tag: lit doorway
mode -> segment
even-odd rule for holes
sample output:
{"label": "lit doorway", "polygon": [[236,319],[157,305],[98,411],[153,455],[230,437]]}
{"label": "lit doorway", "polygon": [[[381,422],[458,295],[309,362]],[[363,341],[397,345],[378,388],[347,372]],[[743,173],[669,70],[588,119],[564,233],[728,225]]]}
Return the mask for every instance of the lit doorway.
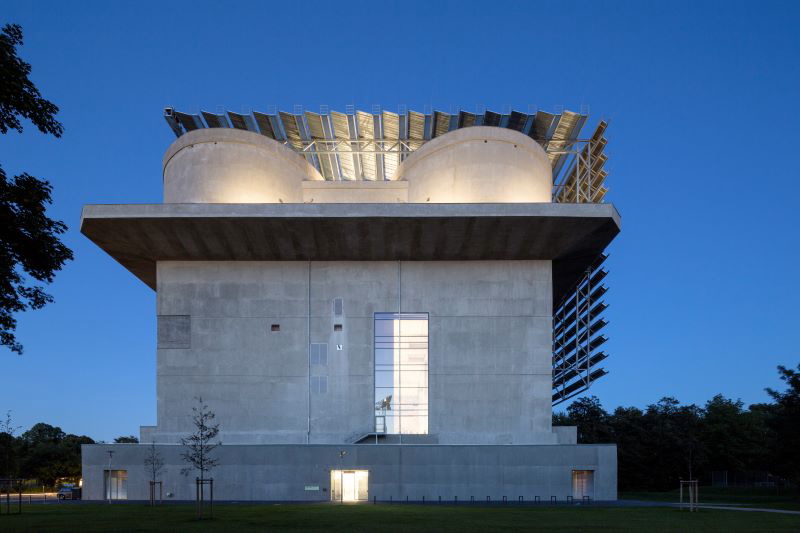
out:
{"label": "lit doorway", "polygon": [[581,500],[585,498],[594,499],[593,488],[593,477],[594,471],[590,470],[572,470],[572,487],[573,499],[577,500]]}
{"label": "lit doorway", "polygon": [[355,502],[368,500],[368,470],[331,470],[331,500],[341,502]]}
{"label": "lit doorway", "polygon": [[127,470],[104,470],[105,500],[122,500],[127,499]]}

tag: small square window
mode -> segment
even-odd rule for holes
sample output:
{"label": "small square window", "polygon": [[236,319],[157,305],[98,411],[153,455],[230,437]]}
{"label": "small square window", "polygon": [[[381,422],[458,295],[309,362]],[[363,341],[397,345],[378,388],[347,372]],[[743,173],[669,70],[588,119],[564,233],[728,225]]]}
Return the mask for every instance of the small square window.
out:
{"label": "small square window", "polygon": [[270,329],[271,329],[272,332],[275,332],[280,331],[280,325],[278,324],[272,324]]}
{"label": "small square window", "polygon": [[343,350],[343,345],[341,344],[337,344],[336,347],[337,351],[339,351]]}
{"label": "small square window", "polygon": [[342,331],[343,327],[342,324],[335,324],[334,327],[334,331]]}

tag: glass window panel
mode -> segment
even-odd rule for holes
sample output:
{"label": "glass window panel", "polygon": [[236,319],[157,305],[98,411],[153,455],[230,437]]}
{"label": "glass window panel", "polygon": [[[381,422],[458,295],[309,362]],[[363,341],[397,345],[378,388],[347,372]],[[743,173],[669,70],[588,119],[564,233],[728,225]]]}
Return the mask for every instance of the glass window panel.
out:
{"label": "glass window panel", "polygon": [[400,320],[399,328],[401,336],[428,336],[428,322],[426,318],[425,320]]}
{"label": "glass window panel", "polygon": [[423,364],[412,364],[408,363],[410,364],[404,364],[399,368],[401,368],[403,372],[408,371],[420,370],[421,371],[427,371],[427,364],[421,363]]}
{"label": "glass window panel", "polygon": [[420,387],[403,387],[399,389],[396,389],[395,402],[402,408],[407,405],[416,404],[423,404],[427,405],[428,389]]}
{"label": "glass window panel", "polygon": [[400,432],[404,434],[427,434],[428,430],[428,420],[427,416],[402,416]]}
{"label": "glass window panel", "polygon": [[376,342],[375,344],[375,348],[378,349],[386,349],[392,351],[399,347],[396,344],[387,342]]}
{"label": "glass window panel", "polygon": [[368,500],[368,471],[356,471],[357,500],[364,501]]}
{"label": "glass window panel", "polygon": [[407,370],[404,367],[401,375],[403,380],[398,384],[403,388],[410,387],[422,387],[427,389],[428,385],[428,372],[425,370]]}
{"label": "glass window panel", "polygon": [[427,359],[428,355],[427,349],[423,350],[417,349],[400,349],[400,360],[401,364],[422,364],[427,363]]}
{"label": "glass window panel", "polygon": [[376,365],[394,365],[394,350],[390,349],[376,348],[375,353],[375,361]]}
{"label": "glass window panel", "polygon": [[394,381],[395,377],[395,373],[391,370],[386,371],[380,370],[375,371],[375,384],[376,390],[381,388],[392,387],[395,385]]}
{"label": "glass window panel", "polygon": [[385,336],[391,337],[395,334],[394,327],[395,322],[392,320],[375,320],[375,333],[376,337]]}
{"label": "glass window panel", "polygon": [[375,393],[376,411],[392,410],[394,408],[395,394],[395,389],[388,387],[375,388]]}
{"label": "glass window panel", "polygon": [[391,434],[396,434],[400,432],[399,427],[399,417],[394,415],[386,414],[384,420],[385,428],[385,432]]}

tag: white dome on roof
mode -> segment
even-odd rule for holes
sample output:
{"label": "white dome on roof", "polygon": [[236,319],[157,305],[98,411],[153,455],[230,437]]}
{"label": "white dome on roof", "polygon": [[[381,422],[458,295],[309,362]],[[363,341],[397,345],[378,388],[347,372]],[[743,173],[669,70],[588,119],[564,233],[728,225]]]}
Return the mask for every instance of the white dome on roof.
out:
{"label": "white dome on roof", "polygon": [[163,158],[164,203],[302,203],[302,181],[323,179],[319,172],[301,156],[283,144],[259,134],[242,130],[222,128],[211,128],[194,130],[184,134],[169,146]]}
{"label": "white dome on roof", "polygon": [[552,185],[552,171],[548,156],[539,144],[528,136],[516,131],[498,127],[477,126],[454,130],[427,142],[403,161],[392,179],[407,181],[409,185],[408,203],[551,203]]}

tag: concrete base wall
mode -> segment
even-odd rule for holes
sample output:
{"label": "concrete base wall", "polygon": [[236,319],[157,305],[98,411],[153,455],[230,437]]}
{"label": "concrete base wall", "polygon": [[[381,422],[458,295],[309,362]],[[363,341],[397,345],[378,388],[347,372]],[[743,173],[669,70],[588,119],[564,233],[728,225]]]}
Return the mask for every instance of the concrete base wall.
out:
{"label": "concrete base wall", "polygon": [[[555,495],[560,502],[572,495],[572,470],[594,470],[594,500],[615,500],[617,496],[617,445],[313,445],[223,445],[211,455],[219,460],[219,466],[213,470],[215,500],[286,501],[330,501],[330,471],[342,469],[369,470],[369,499],[387,500],[436,501],[440,495],[443,500],[486,501],[487,496],[495,502],[505,497],[516,502],[521,495],[528,502],[538,496],[545,502]],[[83,477],[83,499],[101,501],[104,497],[104,472],[108,467],[108,450],[114,450],[111,470],[127,470],[127,492],[129,500],[147,500],[149,478],[143,464],[150,445],[138,444],[82,445]],[[192,500],[195,496],[195,472],[185,476],[180,473],[185,464],[180,457],[185,448],[177,445],[155,445],[165,462],[165,471],[162,477],[165,500]],[[305,490],[308,485],[320,490]]]}

